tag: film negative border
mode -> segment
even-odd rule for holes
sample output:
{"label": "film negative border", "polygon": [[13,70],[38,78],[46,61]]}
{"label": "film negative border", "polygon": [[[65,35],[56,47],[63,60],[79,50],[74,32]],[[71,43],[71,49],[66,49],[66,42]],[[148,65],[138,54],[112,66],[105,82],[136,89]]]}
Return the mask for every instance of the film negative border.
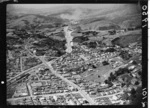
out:
{"label": "film negative border", "polygon": [[[139,3],[139,6],[141,6],[142,13],[142,44],[143,42],[142,46],[143,50],[142,55],[142,71],[143,69],[142,76],[142,80],[143,85],[142,94],[143,97],[142,98],[141,106],[135,106],[131,105],[127,106],[110,106],[115,108],[117,107],[121,107],[126,108],[130,107],[134,108],[147,108],[148,106],[148,51],[148,18],[147,20],[148,16],[147,12],[148,10],[148,1],[146,0],[139,1],[131,0],[127,0],[129,4],[131,1],[132,3],[137,2]],[[26,3],[30,3],[34,4],[35,3],[39,4],[40,3],[45,3],[43,2],[26,2],[28,1],[24,2],[19,1],[19,0],[15,2],[10,0],[8,3],[1,4],[2,6],[2,11],[1,9],[3,16],[1,19],[1,31],[5,31],[6,26],[4,25],[6,21],[5,19],[6,17],[5,12],[6,14],[6,5],[10,3],[21,3],[19,4]],[[36,107],[51,108],[58,107],[56,108],[77,107],[75,106],[7,106],[8,107],[12,108],[21,107]],[[2,73],[1,80],[1,92],[2,94],[6,94],[6,79],[4,79],[5,74],[6,73]],[[1,66],[3,67],[6,62],[4,61],[7,59],[2,59],[5,55],[6,56],[4,52],[5,52],[5,48],[2,47],[1,57]],[[2,95],[0,100],[4,100],[1,102],[3,106],[2,108],[6,106],[6,96]],[[1,42],[1,46],[7,45],[4,43],[6,39],[5,37],[1,37],[0,39],[4,42]],[[98,107],[111,107],[109,106],[77,106],[79,107]],[[5,32],[1,32],[0,34],[4,36],[7,33]],[[100,2],[102,1],[95,0],[94,4],[95,3],[102,3]],[[59,3],[69,3],[64,0],[61,2],[59,2]],[[116,2],[121,3],[120,0],[116,0]],[[5,72],[5,68],[6,68],[5,66],[2,70]],[[106,0],[106,1],[105,4],[106,3],[110,2]],[[85,3],[91,3],[90,1],[88,2],[88,1]],[[122,3],[126,2],[123,0]],[[52,2],[53,3],[58,3],[58,2]],[[115,3],[115,0],[114,2],[111,3]],[[50,2],[46,2],[49,3],[51,3]],[[4,82],[4,83],[2,82],[3,80]],[[78,3],[80,3],[79,1]],[[103,3],[105,2],[102,2]]]}

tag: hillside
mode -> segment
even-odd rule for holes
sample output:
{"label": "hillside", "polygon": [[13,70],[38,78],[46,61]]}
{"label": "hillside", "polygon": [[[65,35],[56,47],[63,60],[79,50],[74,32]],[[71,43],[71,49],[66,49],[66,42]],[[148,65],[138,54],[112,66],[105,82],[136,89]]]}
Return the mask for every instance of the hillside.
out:
{"label": "hillside", "polygon": [[12,28],[16,27],[17,28],[21,28],[26,27],[32,25],[38,25],[38,28],[50,28],[48,27],[52,28],[50,27],[61,26],[63,24],[64,20],[58,17],[52,16],[46,16],[31,14],[27,14],[29,15],[24,15],[20,17],[16,17],[14,20],[14,18],[9,20],[8,22],[7,20],[7,24],[8,28]]}
{"label": "hillside", "polygon": [[141,27],[141,16],[142,15],[138,14],[133,15],[135,14],[131,15],[116,17],[115,19],[111,19],[107,17],[103,17],[90,19],[81,20],[81,24],[80,25],[83,30],[87,29],[98,30],[102,30],[117,29],[123,28],[136,27]]}
{"label": "hillside", "polygon": [[113,41],[112,39],[112,44],[114,45],[118,45],[122,47],[126,47],[131,43],[132,43],[136,42],[141,43],[142,39],[142,35],[141,32],[133,32],[127,35],[124,35],[114,39]]}
{"label": "hillside", "polygon": [[104,20],[100,21],[91,21],[83,25],[81,25],[82,30],[87,30],[85,29],[90,30],[104,30],[115,29],[119,29],[120,27],[120,26],[108,20]]}
{"label": "hillside", "polygon": [[[88,41],[88,42],[93,41],[103,41],[103,43],[107,44],[108,42],[111,46],[111,40],[115,38],[115,37],[111,36],[110,37],[108,33],[103,33],[103,31],[106,32],[113,29],[118,30],[122,29],[135,28],[140,28],[141,26],[141,19],[140,10],[139,10],[137,5],[135,4],[122,4],[116,5],[118,4],[108,5],[93,5],[93,7],[89,7],[88,4],[81,6],[77,8],[78,7],[64,6],[66,7],[61,6],[57,8],[50,9],[50,7],[45,8],[41,9],[36,9],[31,12],[30,9],[19,8],[16,7],[14,8],[7,9],[7,28],[20,29],[26,30],[30,33],[35,35],[31,36],[35,38],[39,36],[39,35],[36,34],[40,34],[40,36],[43,36],[56,40],[60,41],[64,41],[66,39],[65,38],[62,27],[67,24],[68,25],[73,20],[78,21],[77,27],[80,27],[79,33],[72,33],[73,36],[80,36],[73,39],[74,42],[78,42],[80,43]],[[132,34],[128,34],[122,37],[123,36],[121,35],[116,37],[121,37],[117,40],[113,41],[113,44],[118,44],[122,46],[126,46],[126,43],[128,46],[128,42],[133,41],[137,41],[133,38],[136,38],[142,35],[138,34],[137,35],[136,37],[134,33]],[[94,30],[98,31],[98,35],[86,35],[81,32],[85,30]],[[103,34],[109,36],[106,36],[103,40]]]}

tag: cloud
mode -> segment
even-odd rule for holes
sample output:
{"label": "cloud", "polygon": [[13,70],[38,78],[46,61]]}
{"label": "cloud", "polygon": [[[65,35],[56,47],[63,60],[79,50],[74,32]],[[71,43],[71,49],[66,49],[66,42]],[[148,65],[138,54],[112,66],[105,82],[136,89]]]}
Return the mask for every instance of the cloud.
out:
{"label": "cloud", "polygon": [[73,20],[77,20],[77,21],[81,19],[82,16],[83,18],[83,14],[82,10],[78,9],[76,9],[71,15],[69,14],[61,14],[60,17],[64,19]]}

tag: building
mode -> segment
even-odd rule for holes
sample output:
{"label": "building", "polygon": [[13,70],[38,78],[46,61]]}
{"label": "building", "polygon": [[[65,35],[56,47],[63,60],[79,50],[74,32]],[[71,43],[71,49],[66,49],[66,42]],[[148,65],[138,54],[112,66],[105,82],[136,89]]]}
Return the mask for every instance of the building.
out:
{"label": "building", "polygon": [[70,105],[75,105],[75,104],[72,99],[67,99],[67,101],[66,102]]}

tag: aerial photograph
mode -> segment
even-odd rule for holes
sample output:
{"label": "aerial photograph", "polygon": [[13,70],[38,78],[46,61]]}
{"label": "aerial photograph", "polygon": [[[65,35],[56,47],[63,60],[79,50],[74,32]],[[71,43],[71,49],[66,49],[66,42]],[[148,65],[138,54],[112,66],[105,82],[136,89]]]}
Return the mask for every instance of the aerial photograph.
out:
{"label": "aerial photograph", "polygon": [[6,97],[7,105],[135,105],[139,104],[142,98],[142,40],[141,17],[141,7],[137,4],[7,4],[6,21],[6,41],[7,45],[6,56],[6,67],[7,93]]}

